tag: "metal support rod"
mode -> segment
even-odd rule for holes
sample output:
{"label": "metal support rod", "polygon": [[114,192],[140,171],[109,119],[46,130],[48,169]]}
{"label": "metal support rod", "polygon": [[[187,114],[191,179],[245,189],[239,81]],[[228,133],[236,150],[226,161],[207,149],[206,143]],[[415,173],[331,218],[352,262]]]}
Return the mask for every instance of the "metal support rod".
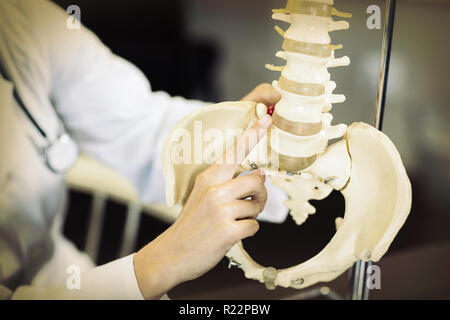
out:
{"label": "metal support rod", "polygon": [[381,53],[380,70],[378,82],[378,89],[375,110],[375,118],[374,125],[378,130],[382,131],[384,113],[385,109],[385,105],[387,89],[388,77],[390,62],[393,35],[395,14],[396,4],[396,0],[387,0],[385,18],[385,23],[383,35],[382,51]]}
{"label": "metal support rod", "polygon": [[354,300],[369,300],[369,290],[366,284],[367,280],[367,270],[371,265],[371,261],[365,262],[361,260],[354,264],[350,273],[351,282],[349,283],[352,287],[351,293],[347,298]]}
{"label": "metal support rod", "polygon": [[[385,18],[380,66],[380,70],[378,82],[378,89],[375,110],[375,118],[374,125],[378,130],[382,131],[384,113],[385,109],[385,105],[391,52],[396,4],[396,0],[387,0]],[[371,262],[358,261],[354,266],[350,274],[352,290],[350,298],[353,300],[368,300],[369,296],[369,290],[366,284],[367,269],[371,264]]]}

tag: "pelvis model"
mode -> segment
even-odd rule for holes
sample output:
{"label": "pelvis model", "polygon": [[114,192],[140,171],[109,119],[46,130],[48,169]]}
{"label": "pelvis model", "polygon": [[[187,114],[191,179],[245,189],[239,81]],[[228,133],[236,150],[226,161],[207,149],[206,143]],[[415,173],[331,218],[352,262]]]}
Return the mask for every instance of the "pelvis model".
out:
{"label": "pelvis model", "polygon": [[[330,80],[328,68],[349,65],[349,57],[335,58],[335,51],[342,47],[331,43],[329,31],[348,29],[349,25],[346,21],[333,21],[332,16],[350,17],[350,14],[342,13],[333,8],[333,0],[288,0],[286,8],[274,10],[273,19],[289,23],[290,27],[285,32],[280,27],[275,28],[284,39],[283,50],[275,55],[286,61],[286,65],[279,67],[268,65],[269,69],[282,72],[279,78],[272,86],[282,95],[272,114],[273,124],[266,137],[261,140],[241,165],[243,172],[262,167],[270,177],[274,185],[286,192],[289,197],[285,204],[296,223],[301,225],[316,209],[307,201],[324,199],[334,190],[339,190],[345,198],[345,216],[336,220],[336,234],[322,251],[309,260],[296,266],[280,270],[259,265],[245,251],[240,241],[226,254],[232,263],[240,267],[248,278],[264,282],[269,290],[277,286],[299,288],[307,287],[319,282],[333,280],[359,260],[376,262],[383,256],[408,216],[411,205],[411,186],[398,151],[388,137],[370,125],[361,123],[331,125],[332,117],[329,112],[333,103],[343,102],[346,97],[332,93],[337,84]],[[234,133],[243,131],[270,110],[264,105],[248,102],[226,102],[203,108],[185,118],[175,127],[165,143],[163,161],[168,205],[182,207],[189,194],[197,175],[222,154],[216,150],[225,150]],[[180,153],[180,140],[197,135],[197,131],[204,133],[201,147],[202,153],[195,162],[188,159],[199,151],[198,143],[182,143],[184,150]],[[329,146],[329,139],[342,139]],[[176,159],[173,154],[177,154],[183,159]]]}

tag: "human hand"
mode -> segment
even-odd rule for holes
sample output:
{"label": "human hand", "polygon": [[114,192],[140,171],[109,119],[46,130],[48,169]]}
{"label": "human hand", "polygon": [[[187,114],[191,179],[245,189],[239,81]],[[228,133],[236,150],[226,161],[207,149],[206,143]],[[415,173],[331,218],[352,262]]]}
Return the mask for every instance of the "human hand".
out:
{"label": "human hand", "polygon": [[259,85],[243,98],[242,99],[241,101],[250,101],[264,104],[267,106],[275,104],[281,99],[281,96],[279,92],[273,88],[270,84],[266,83],[263,83]]}
{"label": "human hand", "polygon": [[192,191],[180,215],[173,225],[158,237],[143,248],[134,257],[134,265],[136,277],[143,296],[147,299],[153,299],[158,298],[172,288],[180,283],[197,278],[213,268],[233,245],[240,240],[252,236],[258,231],[259,227],[256,217],[263,210],[267,197],[267,193],[264,185],[265,177],[263,171],[258,170],[251,174],[234,178],[235,174],[241,163],[258,142],[266,133],[271,124],[271,117],[266,115],[245,132],[234,145],[229,148],[216,163],[203,172],[197,177]]}

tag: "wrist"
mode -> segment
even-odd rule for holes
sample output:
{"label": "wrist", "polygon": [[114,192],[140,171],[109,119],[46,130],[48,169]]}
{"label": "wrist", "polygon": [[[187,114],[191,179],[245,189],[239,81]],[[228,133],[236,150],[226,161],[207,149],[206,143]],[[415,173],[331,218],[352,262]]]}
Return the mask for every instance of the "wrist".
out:
{"label": "wrist", "polygon": [[157,253],[154,249],[151,242],[135,254],[133,260],[136,279],[140,290],[144,298],[150,300],[159,299],[172,288],[178,284],[174,272],[172,272],[172,264],[167,259],[167,258]]}

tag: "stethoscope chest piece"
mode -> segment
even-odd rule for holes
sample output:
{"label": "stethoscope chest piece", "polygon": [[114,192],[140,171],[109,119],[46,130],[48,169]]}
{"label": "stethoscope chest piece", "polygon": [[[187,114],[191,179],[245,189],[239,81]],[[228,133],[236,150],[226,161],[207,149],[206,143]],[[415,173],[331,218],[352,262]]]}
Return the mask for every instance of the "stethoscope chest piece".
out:
{"label": "stethoscope chest piece", "polygon": [[74,140],[66,133],[60,120],[58,119],[60,123],[60,132],[62,132],[55,141],[49,140],[48,136],[29,111],[10,77],[7,76],[1,64],[1,58],[0,61],[0,77],[13,84],[13,95],[19,107],[21,108],[25,115],[32,124],[39,132],[42,137],[47,140],[47,146],[43,149],[43,155],[46,166],[53,172],[57,174],[63,174],[72,168],[78,158],[78,148]]}
{"label": "stethoscope chest piece", "polygon": [[44,152],[44,156],[46,164],[50,170],[57,174],[61,174],[65,173],[73,167],[78,158],[78,147],[74,141],[67,133],[63,133],[57,140],[52,143],[48,145]]}

